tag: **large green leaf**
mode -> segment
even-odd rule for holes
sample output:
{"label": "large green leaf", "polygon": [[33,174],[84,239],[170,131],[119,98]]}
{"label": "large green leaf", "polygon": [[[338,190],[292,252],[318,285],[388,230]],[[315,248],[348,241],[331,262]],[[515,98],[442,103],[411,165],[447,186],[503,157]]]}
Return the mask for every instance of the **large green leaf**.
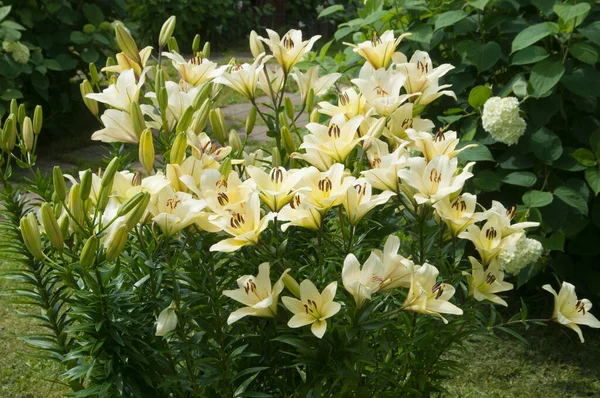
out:
{"label": "large green leaf", "polygon": [[593,46],[586,43],[575,43],[569,47],[569,51],[574,57],[582,62],[592,65],[597,63],[599,58],[598,53]]}
{"label": "large green leaf", "polygon": [[581,17],[585,17],[589,13],[591,6],[587,3],[580,3],[575,5],[569,4],[560,3],[556,3],[553,7],[553,9],[558,16],[565,22],[569,22],[571,20],[575,18]]}
{"label": "large green leaf", "polygon": [[536,64],[533,68],[530,77],[530,83],[533,89],[535,95],[539,97],[545,94],[549,91],[559,82],[565,71],[564,65],[557,59],[546,59]]}
{"label": "large green leaf", "polygon": [[579,30],[586,38],[592,42],[597,45],[600,45],[600,21],[595,21],[586,26],[579,29]]}
{"label": "large green leaf", "polygon": [[554,191],[554,195],[562,201],[580,212],[586,216],[588,212],[588,208],[587,203],[580,193],[568,187],[564,186],[558,186]]}
{"label": "large green leaf", "polygon": [[499,176],[491,170],[483,170],[483,171],[476,173],[473,179],[473,184],[480,190],[485,192],[498,191],[500,190],[501,182]]}
{"label": "large green leaf", "polygon": [[584,66],[568,75],[566,75],[561,79],[561,83],[570,91],[578,95],[596,97],[600,96],[600,72],[595,68],[585,65]]}
{"label": "large green leaf", "polygon": [[559,32],[559,28],[557,24],[549,22],[545,22],[538,24],[529,27],[525,29],[516,36],[512,43],[512,53],[525,48],[550,35],[555,34]]}
{"label": "large green leaf", "polygon": [[535,208],[543,207],[549,205],[553,201],[553,197],[552,193],[548,192],[540,191],[536,190],[532,190],[525,193],[522,198],[524,205],[528,207],[537,207]]}
{"label": "large green leaf", "polygon": [[483,106],[487,100],[491,97],[492,93],[491,87],[479,85],[481,86],[475,86],[470,92],[468,98],[468,104],[474,108],[478,108]]}
{"label": "large green leaf", "polygon": [[535,132],[531,138],[531,147],[536,157],[546,164],[550,164],[561,156],[563,149],[560,138],[552,131],[544,127]]}
{"label": "large green leaf", "polygon": [[96,25],[96,26],[100,24],[104,21],[105,17],[101,9],[98,5],[87,2],[83,6],[83,13],[87,19],[90,23]]}
{"label": "large green leaf", "polygon": [[520,186],[529,187],[533,186],[537,181],[536,175],[530,172],[521,171],[517,171],[509,174],[505,176],[502,180],[503,183]]}
{"label": "large green leaf", "polygon": [[517,52],[513,54],[511,65],[522,65],[534,63],[541,61],[549,56],[548,52],[542,47],[538,46],[531,46]]}
{"label": "large green leaf", "polygon": [[595,195],[599,195],[597,194],[600,193],[600,169],[597,167],[591,167],[585,170],[585,178],[588,184],[593,191]]}
{"label": "large green leaf", "polygon": [[326,8],[321,11],[318,16],[317,19],[319,19],[332,14],[336,13],[336,12],[344,10],[344,6],[339,4],[335,5],[333,5]]}
{"label": "large green leaf", "polygon": [[8,16],[11,10],[11,5],[7,6],[0,7],[0,21],[1,21]]}
{"label": "large green leaf", "polygon": [[467,17],[469,14],[462,10],[455,10],[451,11],[448,11],[444,13],[438,15],[435,19],[435,30],[437,30],[453,25],[459,21]]}
{"label": "large green leaf", "polygon": [[461,55],[465,62],[476,66],[480,73],[481,72],[486,71],[495,65],[498,60],[502,57],[502,51],[498,43],[494,42],[489,42],[485,44],[471,40],[462,42],[457,46],[457,50]]}

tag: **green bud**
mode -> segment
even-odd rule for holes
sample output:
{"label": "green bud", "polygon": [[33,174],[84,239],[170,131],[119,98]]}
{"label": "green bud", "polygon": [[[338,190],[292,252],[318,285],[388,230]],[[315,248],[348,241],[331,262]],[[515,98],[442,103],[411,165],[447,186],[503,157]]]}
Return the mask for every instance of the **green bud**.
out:
{"label": "green bud", "polygon": [[17,136],[16,131],[16,118],[15,114],[11,114],[5,121],[3,130],[3,134],[2,139],[4,147],[8,152],[12,151],[16,143]]}
{"label": "green bud", "polygon": [[89,98],[87,98],[87,94],[93,93],[92,87],[89,81],[86,79],[80,83],[80,92],[85,105],[94,116],[97,116],[99,113],[98,104],[96,100]]}
{"label": "green bud", "polygon": [[111,189],[107,188],[108,187],[101,186],[98,195],[96,206],[97,210],[102,211],[100,212],[104,211],[108,203],[110,197],[110,193]]}
{"label": "green bud", "polygon": [[43,109],[41,105],[37,105],[34,111],[33,126],[33,130],[36,135],[39,135],[41,131],[43,123]]}
{"label": "green bud", "polygon": [[320,119],[320,115],[318,111],[318,109],[312,109],[314,110],[310,113],[309,120],[309,121],[314,123],[318,123]]}
{"label": "green bud", "polygon": [[26,117],[26,111],[25,104],[20,104],[18,108],[18,115],[17,113],[18,119],[18,123],[22,125],[25,117]]}
{"label": "green bud", "polygon": [[165,87],[163,87],[158,93],[158,100],[159,106],[161,110],[161,113],[165,113],[167,111],[168,103],[168,93]]}
{"label": "green bud", "polygon": [[201,36],[198,34],[196,34],[193,40],[192,47],[192,54],[194,54],[198,51],[200,46]]}
{"label": "green bud", "polygon": [[210,43],[208,42],[206,42],[203,47],[202,52],[204,58],[209,58],[210,56]]}
{"label": "green bud", "polygon": [[65,200],[67,191],[64,177],[61,169],[58,165],[53,168],[53,176],[54,192],[56,193],[57,197],[61,202]]}
{"label": "green bud", "polygon": [[53,209],[55,217],[58,219],[62,214],[64,206],[63,206],[62,202],[58,201],[55,201],[58,199],[55,194],[55,191],[52,196],[53,204]]}
{"label": "green bud", "polygon": [[18,114],[18,108],[19,106],[16,99],[12,99],[10,103],[10,114],[14,114],[15,116],[15,118]]}
{"label": "green bud", "polygon": [[111,56],[107,57],[105,66],[108,67],[116,65],[116,63],[115,59]]}
{"label": "green bud", "polygon": [[127,200],[123,204],[118,210],[117,213],[118,218],[127,214],[135,208],[138,204],[147,194],[146,192],[138,192],[138,193]]}
{"label": "green bud", "polygon": [[235,129],[232,129],[229,134],[229,145],[231,146],[234,153],[238,153],[242,151],[243,146],[242,142],[238,134]]}
{"label": "green bud", "polygon": [[110,239],[107,244],[106,255],[106,259],[109,261],[113,261],[119,256],[123,249],[128,237],[129,229],[126,224],[122,224],[114,233]]}
{"label": "green bud", "polygon": [[155,151],[153,143],[153,137],[152,133],[150,129],[145,129],[142,134],[140,139],[139,148],[139,159],[145,171],[149,174],[153,171],[155,156]]}
{"label": "green bud", "polygon": [[194,132],[197,135],[203,132],[206,126],[208,120],[210,108],[212,104],[210,100],[206,99],[196,114],[192,123],[191,128]]}
{"label": "green bud", "polygon": [[220,108],[210,110],[209,114],[209,118],[212,130],[214,134],[216,139],[223,145],[226,139],[226,125],[224,117]]}
{"label": "green bud", "polygon": [[161,69],[157,69],[155,76],[155,85],[154,87],[155,93],[159,93],[164,87],[165,89],[165,80],[164,71]]}
{"label": "green bud", "polygon": [[112,185],[114,180],[114,177],[118,169],[119,165],[119,158],[115,156],[109,163],[106,168],[101,180],[101,187],[107,187],[112,189]]}
{"label": "green bud", "polygon": [[30,152],[33,149],[34,139],[33,125],[31,120],[29,117],[25,117],[22,127],[22,132],[23,144],[25,148],[26,152]]}
{"label": "green bud", "polygon": [[146,126],[143,113],[139,104],[137,101],[132,101],[130,105],[130,114],[134,132],[139,139]]}
{"label": "green bud", "polygon": [[63,236],[52,208],[49,203],[45,202],[41,207],[40,212],[43,225],[47,236],[54,247],[58,250],[62,250],[64,246]]}
{"label": "green bud", "polygon": [[175,52],[179,53],[179,47],[177,41],[174,37],[171,37],[168,41],[168,48],[170,52]]}
{"label": "green bud", "polygon": [[80,197],[82,201],[86,201],[89,197],[91,191],[92,183],[92,173],[90,169],[83,171],[83,173],[81,179]]}
{"label": "green bud", "polygon": [[257,113],[257,109],[254,105],[250,110],[246,121],[245,127],[245,131],[246,135],[250,135],[252,132],[254,128],[256,120]]}
{"label": "green bud", "polygon": [[287,117],[291,120],[295,119],[294,118],[294,112],[293,105],[291,100],[287,95],[284,99],[284,107]]}
{"label": "green bud", "polygon": [[139,64],[141,64],[141,59],[139,55],[139,51],[134,39],[131,35],[126,29],[122,23],[115,23],[115,32],[117,43],[122,52],[130,58]]}
{"label": "green bud", "polygon": [[257,58],[260,54],[265,52],[265,49],[263,43],[258,37],[257,33],[253,30],[250,32],[249,43],[251,52],[254,58]]}
{"label": "green bud", "polygon": [[171,38],[175,28],[176,22],[176,17],[173,15],[167,19],[163,25],[160,32],[159,37],[159,47],[164,47],[168,42]]}
{"label": "green bud", "polygon": [[315,97],[313,88],[310,88],[310,89],[307,95],[306,102],[306,106],[307,112],[310,114],[312,112],[314,104],[314,97]]}
{"label": "green bud", "polygon": [[284,114],[283,112],[278,114],[279,124],[280,127],[288,126],[288,120],[285,113]]}
{"label": "green bud", "polygon": [[94,264],[96,260],[98,247],[99,245],[99,241],[96,235],[92,235],[86,242],[81,252],[80,257],[80,263],[82,267],[87,268],[91,268]]}
{"label": "green bud", "polygon": [[191,124],[193,115],[194,115],[194,110],[192,107],[188,107],[183,114],[179,120],[176,127],[176,133],[185,132]]}
{"label": "green bud", "polygon": [[151,197],[149,193],[145,192],[142,198],[138,201],[136,205],[132,210],[128,212],[125,219],[125,223],[130,230],[136,226],[141,220],[145,213]]}
{"label": "green bud", "polygon": [[300,286],[296,280],[290,275],[288,273],[284,274],[282,279],[286,288],[287,288],[289,292],[299,299],[301,298],[300,291]]}
{"label": "green bud", "polygon": [[285,126],[281,128],[281,133],[282,143],[284,148],[288,154],[292,154],[296,149],[296,145],[294,141],[291,133],[289,128]]}
{"label": "green bud", "polygon": [[177,135],[172,146],[170,154],[169,163],[172,164],[181,164],[185,158],[187,146],[187,137],[184,131],[177,134]]}
{"label": "green bud", "polygon": [[21,218],[20,223],[20,227],[23,240],[26,247],[29,252],[35,259],[40,260],[44,257],[42,250],[40,233],[38,223],[36,218],[33,212],[29,212],[25,217]]}
{"label": "green bud", "polygon": [[99,80],[99,77],[96,65],[93,63],[89,63],[89,70],[91,81],[94,85],[98,84]]}
{"label": "green bud", "polygon": [[232,170],[232,164],[231,159],[228,157],[224,159],[219,168],[219,171],[225,180],[227,179]]}
{"label": "green bud", "polygon": [[63,217],[61,221],[60,220],[59,228],[63,237],[68,237],[69,235],[70,220],[69,217]]}
{"label": "green bud", "polygon": [[82,223],[84,216],[84,210],[83,203],[81,197],[81,184],[74,184],[71,188],[69,192],[69,196],[68,205],[71,213],[75,219],[77,223]]}
{"label": "green bud", "polygon": [[277,147],[273,147],[271,154],[272,156],[272,167],[277,167],[281,166],[281,155],[279,150]]}
{"label": "green bud", "polygon": [[212,83],[208,82],[209,83],[204,83],[198,93],[194,99],[192,106],[194,110],[198,110],[206,101],[210,96],[212,89]]}

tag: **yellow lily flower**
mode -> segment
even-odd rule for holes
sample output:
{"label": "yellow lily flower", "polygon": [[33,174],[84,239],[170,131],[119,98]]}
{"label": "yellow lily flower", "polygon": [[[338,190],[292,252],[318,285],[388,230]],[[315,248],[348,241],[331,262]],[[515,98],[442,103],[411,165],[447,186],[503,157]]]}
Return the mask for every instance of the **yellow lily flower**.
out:
{"label": "yellow lily flower", "polygon": [[246,63],[239,65],[234,65],[229,72],[224,72],[218,77],[214,79],[215,83],[226,85],[243,95],[251,101],[253,101],[256,96],[256,89],[259,76],[263,73],[262,70],[265,67],[263,61],[266,61],[266,57],[257,57],[253,64]]}
{"label": "yellow lily flower", "polygon": [[361,94],[357,94],[353,88],[348,88],[338,95],[338,106],[325,102],[320,102],[318,105],[320,106],[319,113],[331,116],[332,117],[339,114],[343,114],[347,121],[356,116],[364,114],[367,109],[366,98]]}
{"label": "yellow lily flower", "polygon": [[402,142],[409,139],[406,130],[412,128],[418,131],[431,131],[435,126],[431,120],[421,118],[413,115],[414,103],[406,103],[397,108],[391,115],[391,121],[389,124],[389,129],[383,133],[384,135],[394,141]]}
{"label": "yellow lily flower", "polygon": [[472,267],[472,274],[467,275],[469,286],[469,295],[474,297],[478,301],[482,301],[487,300],[500,305],[507,306],[506,301],[497,296],[495,293],[507,291],[513,288],[513,284],[504,281],[504,272],[501,271],[497,262],[493,261],[485,267],[479,261],[473,257],[469,257]]}
{"label": "yellow lily flower", "polygon": [[328,127],[317,123],[310,123],[305,126],[315,138],[311,141],[305,139],[299,148],[316,150],[323,153],[333,159],[334,161],[343,163],[356,146],[363,138],[357,136],[357,131],[360,125],[363,120],[363,116],[357,116],[346,122],[342,115],[337,115],[331,119]]}
{"label": "yellow lily flower", "polygon": [[337,286],[337,282],[331,282],[320,294],[315,285],[309,280],[305,280],[300,283],[300,300],[286,296],[282,298],[283,304],[295,315],[288,321],[288,326],[292,328],[297,328],[311,324],[311,330],[314,335],[319,338],[323,337],[327,328],[327,323],[326,319],[331,317],[340,311],[341,307],[340,303],[334,301]]}
{"label": "yellow lily flower", "polygon": [[362,267],[362,270],[360,263],[354,254],[348,254],[345,259],[342,271],[342,280],[344,288],[353,296],[357,307],[361,307],[364,302],[371,299],[371,295],[375,292],[378,285],[374,280],[373,274],[377,264],[380,261],[376,255],[371,254]]}
{"label": "yellow lily flower", "polygon": [[175,52],[163,52],[162,54],[171,60],[173,65],[179,73],[183,82],[184,82],[191,87],[196,87],[207,82],[221,75],[226,70],[228,66],[224,65],[220,67],[214,62],[202,57],[201,53],[191,57],[189,61],[187,61],[179,54]]}
{"label": "yellow lily flower", "polygon": [[245,275],[237,279],[238,289],[234,290],[225,290],[222,294],[245,305],[245,306],[231,313],[226,322],[230,325],[235,322],[246,316],[269,317],[273,317],[277,315],[278,298],[284,287],[283,278],[290,270],[286,269],[275,284],[271,287],[270,272],[270,264],[266,262],[259,265],[258,275],[256,277],[252,275]]}
{"label": "yellow lily flower", "polygon": [[[264,93],[270,97],[273,93],[276,97],[283,87],[284,73],[282,68],[278,66],[271,67],[267,65],[265,65],[266,72],[260,73],[258,76],[258,86]],[[269,78],[267,82],[267,74]]]}
{"label": "yellow lily flower", "polygon": [[284,232],[291,226],[297,226],[317,231],[321,230],[322,217],[321,212],[306,200],[306,194],[298,193],[291,199],[290,203],[281,209],[278,214],[278,219],[284,222],[281,226],[282,231]]}
{"label": "yellow lily flower", "polygon": [[468,193],[464,193],[451,200],[449,196],[448,196],[437,202],[433,205],[441,219],[446,223],[452,234],[455,237],[472,224],[485,218],[485,213],[476,213],[477,200],[475,195]]}
{"label": "yellow lily flower", "polygon": [[303,137],[303,142],[305,153],[301,153],[295,152],[290,155],[291,158],[304,160],[321,171],[326,171],[336,162],[334,158],[325,153],[319,149],[320,144],[319,138],[313,134],[308,134]]}
{"label": "yellow lily flower", "polygon": [[304,186],[308,187],[306,194],[306,199],[308,203],[312,205],[323,213],[327,212],[331,208],[340,205],[343,201],[349,186],[354,182],[355,178],[350,176],[345,177],[344,164],[335,163],[327,172],[319,172],[315,167],[309,167],[306,171],[303,180]]}
{"label": "yellow lily flower", "polygon": [[175,192],[170,186],[166,186],[152,198],[149,207],[150,213],[154,216],[152,221],[156,223],[167,237],[172,236],[183,229],[194,223],[196,218],[206,205],[204,200],[193,199],[191,195],[181,192]]}
{"label": "yellow lily flower", "polygon": [[271,211],[277,212],[292,199],[299,190],[295,188],[303,177],[306,169],[293,169],[289,171],[282,167],[273,167],[268,174],[259,167],[252,166],[248,166],[246,171],[252,179],[260,191],[259,196]]}
{"label": "yellow lily flower", "polygon": [[132,143],[138,143],[140,138],[136,133],[134,129],[130,114],[128,112],[115,109],[107,109],[101,116],[102,123],[104,124],[104,128],[93,133],[91,139],[95,141],[99,141],[109,143],[115,142]]}
{"label": "yellow lily flower", "polygon": [[593,315],[589,312],[592,307],[592,303],[587,299],[578,299],[573,285],[564,281],[558,294],[549,284],[544,285],[542,288],[554,295],[554,309],[552,317],[553,320],[573,330],[577,333],[582,343],[585,341],[581,330],[578,325],[586,325],[593,328],[600,328],[600,321]]}
{"label": "yellow lily flower", "polygon": [[140,63],[133,59],[128,56],[123,52],[116,54],[117,64],[112,66],[105,67],[101,69],[102,72],[106,72],[121,73],[131,70],[138,76],[143,75],[143,69],[145,69],[153,48],[150,46],[148,46],[139,51]]}
{"label": "yellow lily flower", "polygon": [[406,133],[409,139],[413,142],[412,147],[413,147],[423,154],[428,163],[429,162],[439,155],[445,155],[452,159],[465,149],[476,147],[477,144],[466,145],[460,149],[456,150],[459,140],[455,131],[438,132],[434,135],[428,132],[421,131],[417,131],[411,128],[406,130]]}
{"label": "yellow lily flower", "polygon": [[395,52],[397,47],[402,39],[411,33],[406,33],[396,38],[394,36],[394,32],[391,30],[386,31],[379,37],[375,32],[371,40],[360,43],[357,45],[347,43],[343,43],[354,48],[352,50],[360,55],[376,69],[383,68],[387,68]]}
{"label": "yellow lily flower", "polygon": [[142,75],[137,82],[133,69],[125,71],[118,76],[115,84],[111,84],[108,88],[104,89],[102,93],[91,93],[86,95],[86,97],[106,104],[114,108],[124,111],[129,112],[131,103],[135,101],[139,101],[139,95],[142,87],[145,81],[145,75]]}
{"label": "yellow lily flower", "polygon": [[517,233],[503,236],[501,227],[495,219],[489,219],[482,228],[476,225],[472,225],[458,235],[459,238],[471,240],[481,257],[483,264],[488,264],[499,255],[501,251],[516,244],[522,235]]}
{"label": "yellow lily flower", "polygon": [[503,236],[507,236],[513,234],[523,234],[525,228],[530,228],[539,226],[539,222],[523,222],[512,224],[510,223],[516,214],[516,208],[512,207],[508,209],[501,203],[497,201],[492,201],[492,207],[484,213],[486,217],[491,220],[493,219]]}
{"label": "yellow lily flower", "polygon": [[377,195],[372,195],[372,188],[370,183],[365,179],[358,179],[351,185],[350,185],[342,203],[348,217],[350,225],[357,225],[360,220],[370,211],[375,207],[386,203],[396,193],[389,191],[385,191]]}
{"label": "yellow lily flower", "polygon": [[268,39],[259,36],[259,39],[268,45],[273,55],[283,69],[285,74],[289,73],[294,65],[308,52],[311,50],[314,44],[321,36],[319,35],[314,36],[307,41],[302,41],[302,33],[300,30],[290,29],[282,38],[273,30],[267,29]]}
{"label": "yellow lily flower", "polygon": [[394,152],[390,153],[388,145],[384,142],[378,139],[374,139],[371,145],[367,151],[367,157],[371,166],[370,170],[360,172],[366,180],[375,188],[384,191],[388,190],[398,194],[400,193],[400,186],[398,176],[399,171],[408,165],[408,161],[409,155],[406,151],[405,144],[398,147]]}
{"label": "yellow lily flower", "polygon": [[318,74],[319,66],[317,65],[310,68],[304,73],[300,72],[298,69],[294,69],[290,75],[292,76],[298,85],[302,100],[302,103],[305,104],[310,89],[312,89],[315,97],[325,92],[341,77],[341,73],[330,73],[320,78]]}
{"label": "yellow lily flower", "polygon": [[416,266],[412,261],[404,257],[398,253],[400,246],[400,241],[397,236],[391,235],[386,239],[383,251],[379,250],[375,250],[371,253],[376,256],[379,260],[376,264],[373,274],[373,283],[376,283],[375,291],[379,292],[393,289],[399,287],[409,288],[412,276]]}

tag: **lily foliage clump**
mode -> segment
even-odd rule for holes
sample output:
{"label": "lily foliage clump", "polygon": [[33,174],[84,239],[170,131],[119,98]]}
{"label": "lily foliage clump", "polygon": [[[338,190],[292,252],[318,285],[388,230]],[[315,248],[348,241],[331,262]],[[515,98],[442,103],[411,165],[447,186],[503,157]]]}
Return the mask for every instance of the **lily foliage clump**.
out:
{"label": "lily foliage clump", "polygon": [[[249,36],[254,60],[218,65],[210,60],[210,46],[194,39],[193,57],[182,56],[172,35],[175,21],[172,17],[162,27],[156,59],[150,47],[140,50],[124,26],[116,25],[116,39],[122,51],[111,64],[80,85],[85,103],[103,125],[91,138],[112,144],[112,158],[105,169],[66,175],[56,166],[51,182],[34,169],[35,147],[41,124],[41,109],[32,121],[15,103],[2,132],[4,199],[10,251],[19,255],[24,268],[12,275],[26,284],[16,295],[42,308],[41,314],[32,314],[45,328],[45,333],[23,339],[66,366],[62,378],[76,396],[201,396],[218,397],[417,396],[443,391],[442,381],[458,368],[450,353],[471,336],[489,338],[502,331],[521,337],[510,326],[556,321],[581,333],[578,323],[600,328],[587,300],[577,300],[573,286],[565,282],[559,293],[544,285],[556,298],[552,316],[528,320],[525,304],[513,318],[504,319],[495,306],[508,306],[503,296],[512,289],[520,247],[527,247],[532,262],[540,258],[541,249],[526,239],[525,229],[538,227],[517,210],[495,202],[487,209],[463,188],[475,163],[462,163],[460,135],[421,116],[428,105],[441,96],[454,96],[450,86],[440,81],[453,65],[434,65],[426,52],[405,55],[395,50],[403,37],[388,31],[352,48],[365,61],[348,86],[339,84],[340,72],[321,76],[312,48],[318,37],[304,40],[300,31]],[[243,135],[230,131],[216,101],[234,89],[252,103]],[[12,162],[33,172],[28,195],[21,195],[8,181]],[[251,132],[263,124],[275,144],[251,150]]]}

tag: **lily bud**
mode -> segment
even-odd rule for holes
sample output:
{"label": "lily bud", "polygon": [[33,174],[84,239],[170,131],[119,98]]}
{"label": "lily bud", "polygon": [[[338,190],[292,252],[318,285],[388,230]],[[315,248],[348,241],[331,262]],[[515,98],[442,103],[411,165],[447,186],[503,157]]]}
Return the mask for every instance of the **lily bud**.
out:
{"label": "lily bud", "polygon": [[312,112],[314,104],[314,98],[315,96],[313,87],[312,89],[311,87],[307,95],[306,102],[306,106],[307,112],[310,114]]}
{"label": "lily bud", "polygon": [[187,146],[187,138],[185,132],[181,132],[177,134],[177,135],[172,146],[170,153],[169,164],[181,164],[185,157]]}
{"label": "lily bud", "polygon": [[98,104],[96,100],[89,98],[87,98],[87,94],[93,93],[92,87],[89,81],[86,78],[80,85],[80,92],[83,99],[84,103],[91,113],[96,117],[99,113]]}
{"label": "lily bud", "polygon": [[284,107],[287,117],[291,120],[295,119],[294,118],[294,112],[293,105],[291,100],[287,95],[284,99]]}
{"label": "lily bud", "polygon": [[129,212],[127,214],[125,219],[125,223],[129,229],[134,228],[141,220],[145,213],[151,197],[149,193],[145,192],[142,197],[137,203],[135,207]]}
{"label": "lily bud", "polygon": [[19,106],[16,99],[12,99],[10,103],[10,114],[14,114],[15,116],[16,117],[18,113],[18,106]]}
{"label": "lily bud", "polygon": [[20,227],[23,240],[26,247],[29,252],[35,259],[40,260],[44,257],[42,250],[40,233],[38,224],[35,216],[31,211],[25,217],[21,218],[20,223]]}
{"label": "lily bud", "polygon": [[153,137],[152,133],[150,129],[145,129],[141,135],[139,146],[139,159],[145,171],[149,174],[153,171],[154,162],[155,158],[155,151],[153,143]]}
{"label": "lily bud", "polygon": [[163,310],[159,315],[157,321],[157,327],[155,335],[158,336],[163,336],[172,331],[177,327],[178,320],[174,305],[172,302],[171,305]]}
{"label": "lily bud", "polygon": [[33,125],[33,130],[36,135],[39,135],[41,131],[43,123],[43,109],[41,105],[37,105],[34,112]]}
{"label": "lily bud", "polygon": [[232,129],[229,134],[229,144],[234,152],[237,153],[241,151],[243,147],[242,141],[241,140],[236,130]]}
{"label": "lily bud", "polygon": [[194,110],[192,107],[188,107],[183,114],[179,120],[176,127],[176,133],[178,133],[185,132],[191,124],[193,115],[194,114]]}
{"label": "lily bud", "polygon": [[132,101],[130,105],[130,113],[133,129],[137,137],[140,137],[146,126],[143,113],[139,104],[137,101]]}
{"label": "lily bud", "polygon": [[228,177],[232,170],[232,165],[231,160],[228,156],[226,159],[224,159],[219,168],[219,171],[225,181]]}
{"label": "lily bud", "polygon": [[113,180],[119,166],[119,159],[120,158],[116,157],[111,160],[106,168],[101,180],[101,186],[104,187],[108,187],[112,189]]}
{"label": "lily bud", "polygon": [[34,138],[33,125],[30,117],[25,117],[22,127],[22,133],[23,143],[26,151],[29,152],[33,149],[34,142]]}
{"label": "lily bud", "polygon": [[182,188],[179,179],[179,174],[174,164],[167,164],[166,167],[165,174],[166,178],[170,181],[171,185],[172,188],[176,191],[183,191],[186,187]]}
{"label": "lily bud", "polygon": [[160,109],[163,114],[166,112],[168,105],[168,93],[165,87],[163,87],[158,93],[158,97],[157,97]]}
{"label": "lily bud", "polygon": [[212,83],[208,82],[203,84],[197,95],[192,103],[192,108],[193,106],[194,110],[198,110],[206,101],[210,96],[211,95]]}
{"label": "lily bud", "polygon": [[81,198],[81,188],[80,184],[74,184],[71,188],[69,192],[69,199],[68,204],[69,208],[77,223],[82,223],[84,216],[84,211],[83,204]]}
{"label": "lily bud", "polygon": [[209,58],[210,56],[210,43],[208,42],[206,42],[203,47],[202,52],[204,58]]}
{"label": "lily bud", "polygon": [[245,128],[245,134],[249,136],[252,132],[254,128],[256,120],[257,114],[257,109],[254,105],[250,110],[246,121]]}
{"label": "lily bud", "polygon": [[169,51],[171,52],[175,52],[179,53],[179,47],[177,41],[174,37],[172,37],[167,41]]}
{"label": "lily bud", "polygon": [[8,152],[12,151],[15,145],[16,141],[16,118],[15,114],[11,114],[5,121],[2,138],[3,143],[4,147]]}
{"label": "lily bud", "polygon": [[418,105],[413,107],[413,117],[417,117],[418,116],[422,113],[425,108],[425,105]]}
{"label": "lily bud", "polygon": [[82,175],[81,180],[80,197],[82,201],[86,201],[89,197],[91,191],[92,183],[92,174],[90,169],[84,171]]}
{"label": "lily bud", "polygon": [[115,31],[117,43],[122,52],[127,56],[132,59],[139,64],[141,61],[138,48],[135,41],[131,35],[126,29],[122,23],[116,23],[115,26]]}
{"label": "lily bud", "polygon": [[296,149],[296,145],[294,141],[291,133],[289,128],[285,126],[281,128],[281,133],[282,143],[284,148],[288,154],[292,154]]}
{"label": "lily bud", "polygon": [[195,117],[192,123],[191,128],[197,136],[198,135],[203,132],[205,128],[208,121],[210,108],[211,106],[211,101],[208,99],[206,99],[200,108]]}
{"label": "lily bud", "polygon": [[128,237],[129,229],[126,224],[122,224],[114,233],[110,239],[107,244],[106,255],[106,259],[109,261],[113,261],[119,256],[123,249]]}
{"label": "lily bud", "polygon": [[55,216],[58,220],[63,210],[63,206],[55,191],[54,191],[52,195],[52,200],[54,211]]}
{"label": "lily bud", "polygon": [[222,109],[218,108],[210,110],[209,114],[209,118],[211,125],[211,127],[216,139],[223,145],[226,139],[226,124],[221,110]]}
{"label": "lily bud", "polygon": [[25,117],[26,117],[26,113],[25,104],[20,104],[18,108],[18,115],[17,113],[18,119],[18,123],[22,125]]}
{"label": "lily bud", "polygon": [[301,298],[300,290],[300,286],[296,280],[290,275],[288,273],[284,274],[282,279],[286,288],[287,288],[289,292],[299,299]]}
{"label": "lily bud", "polygon": [[63,237],[56,218],[52,208],[47,202],[42,205],[40,210],[42,222],[47,235],[52,245],[58,250],[62,250],[64,246],[64,242]]}
{"label": "lily bud", "polygon": [[71,221],[69,218],[70,217],[63,217],[61,221],[60,220],[59,228],[63,237],[67,237],[71,234],[69,234],[69,229]]}
{"label": "lily bud", "polygon": [[58,165],[53,168],[53,178],[54,192],[56,193],[57,197],[61,202],[65,200],[67,191],[65,182],[63,174],[61,169]]}
{"label": "lily bud", "polygon": [[117,216],[120,217],[125,215],[132,211],[147,194],[146,192],[138,192],[137,194],[131,197],[124,202],[119,208],[117,212]]}
{"label": "lily bud", "polygon": [[101,186],[98,194],[96,206],[97,210],[101,212],[105,210],[109,200],[110,196],[110,192],[112,188],[110,189],[107,187]]}
{"label": "lily bud", "polygon": [[199,50],[201,37],[199,34],[196,34],[193,40],[192,47],[192,54],[194,54]]}
{"label": "lily bud", "polygon": [[278,114],[279,124],[280,127],[285,127],[283,126],[289,127],[288,118],[287,120],[286,113],[283,112]]}
{"label": "lily bud", "polygon": [[272,167],[277,167],[281,166],[281,155],[279,150],[277,147],[273,147],[271,154],[272,158]]}
{"label": "lily bud", "polygon": [[320,119],[320,114],[319,114],[317,109],[312,109],[314,110],[310,113],[309,120],[309,121],[314,123],[318,123]]}
{"label": "lily bud", "polygon": [[91,81],[94,85],[98,84],[99,80],[99,77],[96,65],[92,62],[90,63],[89,64],[89,69]]}
{"label": "lily bud", "polygon": [[157,69],[155,76],[155,85],[154,87],[155,93],[160,93],[160,92],[164,87],[165,89],[165,82],[164,71],[161,69]]}
{"label": "lily bud", "polygon": [[168,42],[171,38],[175,28],[176,22],[176,16],[172,15],[174,16],[169,17],[162,27],[159,36],[159,47],[164,47]]}
{"label": "lily bud", "polygon": [[97,250],[99,245],[99,241],[96,235],[92,235],[86,242],[84,246],[80,255],[80,262],[81,266],[85,268],[89,268],[93,266],[95,262],[97,255]]}
{"label": "lily bud", "polygon": [[251,52],[254,58],[260,57],[258,56],[266,51],[263,44],[261,40],[260,41],[257,34],[253,29],[250,33],[249,41],[250,47]]}

